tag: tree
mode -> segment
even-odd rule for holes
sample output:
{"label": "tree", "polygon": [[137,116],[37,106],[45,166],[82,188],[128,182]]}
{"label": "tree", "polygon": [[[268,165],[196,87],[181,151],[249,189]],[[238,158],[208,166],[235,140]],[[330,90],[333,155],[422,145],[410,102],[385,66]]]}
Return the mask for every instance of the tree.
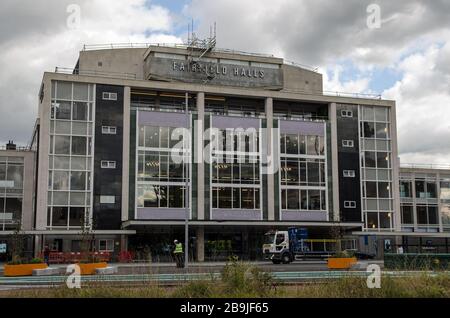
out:
{"label": "tree", "polygon": [[330,235],[333,240],[336,240],[336,253],[341,253],[342,251],[342,246],[341,241],[343,237],[344,233],[343,229],[340,226],[334,225],[330,227]]}
{"label": "tree", "polygon": [[11,236],[11,263],[14,264],[18,264],[22,263],[23,259],[24,246],[26,238],[22,232],[22,228],[21,221],[20,219],[16,222],[13,233]]}

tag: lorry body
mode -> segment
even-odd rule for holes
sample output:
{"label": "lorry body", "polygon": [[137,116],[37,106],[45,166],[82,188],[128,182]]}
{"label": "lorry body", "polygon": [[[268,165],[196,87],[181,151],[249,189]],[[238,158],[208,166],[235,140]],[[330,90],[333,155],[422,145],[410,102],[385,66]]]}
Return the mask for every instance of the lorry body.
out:
{"label": "lorry body", "polygon": [[309,239],[307,229],[305,228],[290,228],[287,230],[279,230],[271,231],[265,234],[265,241],[263,248],[264,257],[266,260],[270,260],[275,264],[283,263],[287,264],[296,260],[307,258],[326,258],[334,254],[336,250],[338,240],[328,239]]}

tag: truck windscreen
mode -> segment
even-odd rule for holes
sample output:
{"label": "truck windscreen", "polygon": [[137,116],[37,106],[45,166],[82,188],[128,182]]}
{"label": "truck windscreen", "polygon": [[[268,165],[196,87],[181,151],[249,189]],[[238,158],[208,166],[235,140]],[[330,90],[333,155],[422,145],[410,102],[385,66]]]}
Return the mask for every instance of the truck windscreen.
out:
{"label": "truck windscreen", "polygon": [[275,234],[265,234],[265,236],[264,243],[267,244],[273,244],[274,242]]}

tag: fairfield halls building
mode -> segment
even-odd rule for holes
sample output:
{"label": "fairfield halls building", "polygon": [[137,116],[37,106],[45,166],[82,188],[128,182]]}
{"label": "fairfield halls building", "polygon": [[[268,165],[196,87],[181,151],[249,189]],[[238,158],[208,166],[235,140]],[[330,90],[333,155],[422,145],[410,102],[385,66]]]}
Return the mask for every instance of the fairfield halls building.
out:
{"label": "fairfield halls building", "polygon": [[[109,47],[86,47],[81,51],[74,70],[58,69],[44,74],[39,97],[39,111],[30,151],[35,153],[30,170],[35,176],[21,175],[35,188],[30,195],[23,191],[27,208],[22,210],[23,232],[30,234],[35,254],[46,245],[57,251],[79,251],[83,219],[88,221],[93,231],[97,250],[118,252],[127,250],[150,252],[153,259],[163,260],[171,256],[168,247],[175,239],[184,241],[185,217],[189,215],[189,241],[192,258],[199,261],[218,259],[225,251],[248,259],[261,259],[265,232],[275,229],[282,230],[292,226],[308,228],[309,238],[330,238],[331,229],[338,227],[354,239],[358,250],[372,252],[384,242],[405,247],[437,244],[448,249],[448,209],[442,209],[438,182],[450,182],[441,180],[446,174],[425,170],[417,174],[413,168],[401,174],[398,156],[395,102],[378,98],[324,94],[322,84],[322,75],[313,70],[286,62],[282,58],[217,49],[209,50],[181,45],[177,46]],[[193,160],[181,162],[172,155],[172,148],[180,142],[179,127],[190,130],[190,138],[180,153]],[[25,166],[32,155],[20,156],[9,150],[8,156],[25,158]],[[24,160],[5,160],[6,164],[18,161],[24,170]],[[2,232],[7,233],[5,216]],[[403,195],[400,199],[400,181]]]}

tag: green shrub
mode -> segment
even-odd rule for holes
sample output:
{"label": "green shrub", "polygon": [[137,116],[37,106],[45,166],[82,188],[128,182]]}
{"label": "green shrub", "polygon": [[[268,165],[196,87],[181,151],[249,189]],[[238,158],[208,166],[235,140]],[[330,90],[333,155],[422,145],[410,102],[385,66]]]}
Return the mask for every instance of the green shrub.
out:
{"label": "green shrub", "polygon": [[332,254],[331,258],[349,258],[354,257],[355,254],[354,251],[351,251],[346,250],[338,252],[336,252],[333,256]]}
{"label": "green shrub", "polygon": [[206,298],[213,297],[215,293],[218,293],[215,289],[215,285],[210,281],[193,281],[188,283],[177,288],[172,295],[172,297],[179,298]]}
{"label": "green shrub", "polygon": [[39,258],[34,258],[30,260],[29,263],[30,264],[37,264],[44,263],[43,259]]}
{"label": "green shrub", "polygon": [[235,256],[224,267],[221,278],[225,295],[229,297],[267,297],[272,295],[274,286],[272,275],[263,271],[257,267],[251,265],[247,263],[240,262]]}

